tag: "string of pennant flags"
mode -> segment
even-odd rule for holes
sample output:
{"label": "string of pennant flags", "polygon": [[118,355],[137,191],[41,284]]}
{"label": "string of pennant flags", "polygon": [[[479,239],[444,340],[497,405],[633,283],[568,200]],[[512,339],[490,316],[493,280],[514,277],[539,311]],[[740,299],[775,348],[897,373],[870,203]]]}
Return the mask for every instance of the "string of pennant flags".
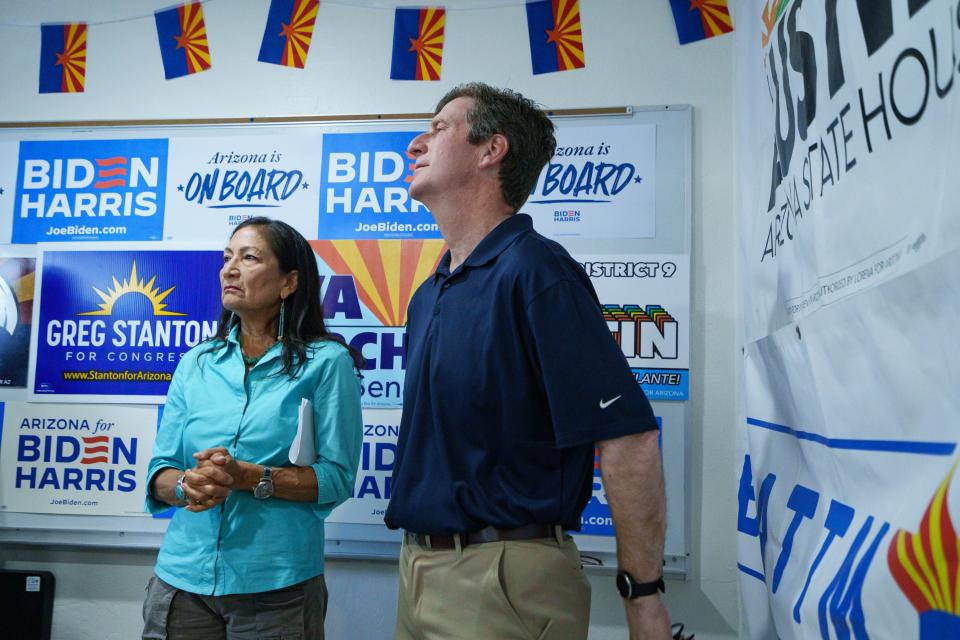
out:
{"label": "string of pennant flags", "polygon": [[[586,68],[579,0],[532,0],[525,3],[533,75]],[[447,10],[442,6],[395,9],[390,80],[438,81],[441,74]],[[156,11],[154,17],[165,78],[169,80],[204,71],[213,67],[202,0],[193,0],[177,6]],[[271,0],[257,61],[300,69],[305,67],[321,0]],[[41,37],[39,93],[71,93],[84,91],[87,60],[88,22],[40,25]],[[726,0],[669,0],[681,45],[731,32],[733,26]]]}

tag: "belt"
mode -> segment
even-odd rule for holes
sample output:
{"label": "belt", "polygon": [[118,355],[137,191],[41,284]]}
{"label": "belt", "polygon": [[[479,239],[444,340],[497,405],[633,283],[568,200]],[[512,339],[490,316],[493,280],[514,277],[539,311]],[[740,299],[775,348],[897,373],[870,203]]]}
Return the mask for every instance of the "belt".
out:
{"label": "belt", "polygon": [[409,531],[405,531],[405,539],[408,544],[414,544],[433,549],[454,549],[458,547],[462,548],[470,545],[502,541],[514,541],[538,539],[555,539],[560,543],[563,538],[563,528],[559,525],[531,524],[512,529],[500,529],[490,526],[471,532],[460,532],[452,534],[429,535],[416,533]]}

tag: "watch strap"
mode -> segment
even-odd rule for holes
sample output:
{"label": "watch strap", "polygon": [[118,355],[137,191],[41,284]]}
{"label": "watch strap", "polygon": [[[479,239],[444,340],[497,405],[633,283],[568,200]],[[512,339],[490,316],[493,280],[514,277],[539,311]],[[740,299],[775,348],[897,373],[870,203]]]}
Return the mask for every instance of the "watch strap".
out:
{"label": "watch strap", "polygon": [[175,485],[174,490],[175,497],[182,503],[186,503],[186,497],[183,489],[183,485],[185,478],[185,473],[182,473],[178,478]]}
{"label": "watch strap", "polygon": [[630,599],[652,595],[658,592],[665,592],[665,585],[662,576],[655,581],[640,583],[631,583],[631,592],[628,598]]}
{"label": "watch strap", "polygon": [[648,582],[639,583],[635,581],[628,571],[620,571],[617,575],[617,588],[623,598],[630,599],[653,595],[659,591],[664,593],[665,587],[662,575],[656,580]]}

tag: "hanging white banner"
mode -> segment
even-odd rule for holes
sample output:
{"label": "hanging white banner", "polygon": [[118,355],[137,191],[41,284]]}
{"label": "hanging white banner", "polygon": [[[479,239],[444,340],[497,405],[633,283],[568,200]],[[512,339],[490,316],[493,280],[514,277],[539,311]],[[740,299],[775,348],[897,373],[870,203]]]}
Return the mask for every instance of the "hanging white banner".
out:
{"label": "hanging white banner", "polygon": [[854,637],[925,638],[959,637],[960,625],[957,552],[960,508],[960,492],[954,472],[959,458],[960,368],[943,364],[946,355],[955,363],[960,347],[955,325],[960,313],[960,250],[891,282],[812,315],[808,320],[747,346],[744,369],[746,414],[739,460],[738,562],[741,578],[743,637],[756,638]]}
{"label": "hanging white banner", "polygon": [[955,325],[960,313],[960,218],[954,213],[960,197],[960,89],[956,44],[960,29],[958,0],[805,3],[801,0],[753,1],[737,10],[737,77],[745,361],[743,387],[745,421],[739,432],[738,568],[741,576],[742,638],[960,638],[960,583],[958,579],[958,455],[960,404],[960,342]]}
{"label": "hanging white banner", "polygon": [[747,340],[758,338],[820,307],[887,280],[960,245],[960,217],[951,214],[960,198],[960,185],[955,168],[960,157],[960,116],[956,44],[959,27],[956,0],[827,4],[785,0],[767,2],[753,1],[737,11],[737,90],[740,101],[741,264],[746,284],[744,310]]}

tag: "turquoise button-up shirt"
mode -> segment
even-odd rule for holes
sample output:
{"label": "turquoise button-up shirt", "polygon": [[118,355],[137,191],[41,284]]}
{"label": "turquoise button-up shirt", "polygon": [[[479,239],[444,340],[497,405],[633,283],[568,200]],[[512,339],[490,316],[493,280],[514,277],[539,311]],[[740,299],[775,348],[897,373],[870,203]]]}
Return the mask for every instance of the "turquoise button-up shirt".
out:
{"label": "turquoise button-up shirt", "polygon": [[[178,508],[171,521],[158,556],[155,574],[173,586],[196,594],[213,595],[262,592],[292,585],[324,573],[324,518],[352,494],[362,441],[360,383],[346,348],[332,341],[314,342],[295,380],[281,373],[280,344],[272,346],[246,376],[235,328],[225,347],[209,353],[210,343],[199,345],[184,355],[172,379],[147,476],[150,480],[162,468],[188,469],[194,467],[193,452],[216,446],[225,446],[236,459],[273,467],[290,466],[288,451],[298,429],[298,413],[302,397],[312,400],[316,457],[312,466],[317,476],[318,498],[316,504],[274,498],[256,500],[250,491],[233,491],[221,506],[197,514]],[[154,514],[170,507],[147,494],[146,510]]]}

